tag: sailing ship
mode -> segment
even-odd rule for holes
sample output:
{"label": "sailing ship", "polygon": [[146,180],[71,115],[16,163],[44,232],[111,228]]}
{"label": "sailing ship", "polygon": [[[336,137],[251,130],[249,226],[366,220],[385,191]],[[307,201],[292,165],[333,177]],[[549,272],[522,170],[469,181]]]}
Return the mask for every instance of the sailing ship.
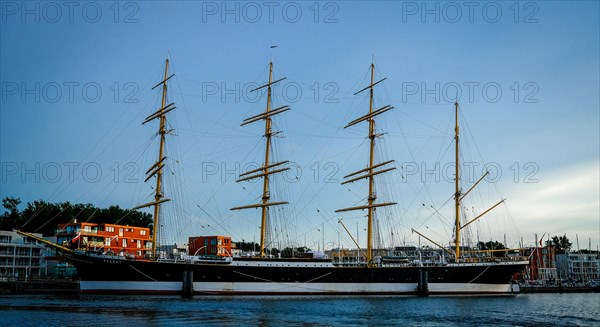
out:
{"label": "sailing ship", "polygon": [[[460,213],[461,201],[473,188],[462,194],[459,182],[459,155],[458,103],[455,103],[456,124],[455,129],[456,156],[454,249],[437,245],[449,254],[450,259],[427,263],[386,260],[374,255],[372,234],[376,210],[381,207],[394,206],[395,202],[378,202],[375,190],[375,176],[394,170],[394,160],[375,163],[375,141],[381,135],[376,133],[376,118],[394,108],[390,104],[375,110],[373,98],[376,86],[385,80],[374,81],[374,63],[370,67],[370,84],[356,93],[369,92],[369,112],[347,123],[346,129],[365,122],[368,126],[369,155],[367,168],[345,175],[343,185],[361,180],[368,180],[367,204],[341,209],[336,212],[367,210],[367,245],[364,264],[342,265],[329,259],[305,258],[273,258],[266,254],[266,235],[270,207],[286,205],[287,201],[271,201],[270,176],[289,170],[288,161],[271,162],[272,120],[278,115],[291,110],[287,105],[271,108],[273,86],[285,78],[273,80],[273,62],[269,63],[269,81],[253,90],[267,89],[267,102],[265,111],[243,120],[242,126],[264,121],[265,152],[264,161],[261,167],[241,174],[238,183],[262,178],[262,194],[260,203],[235,207],[230,210],[261,209],[260,251],[256,257],[229,257],[206,259],[190,256],[188,260],[160,258],[157,254],[157,236],[159,232],[161,205],[170,200],[163,192],[163,172],[167,114],[176,108],[173,103],[166,104],[167,82],[174,75],[170,75],[168,58],[165,65],[164,79],[153,88],[162,87],[162,102],[160,108],[144,120],[143,125],[158,118],[160,145],[157,159],[147,172],[147,180],[156,177],[154,201],[134,208],[154,207],[152,258],[138,259],[71,249],[42,240],[38,240],[56,248],[63,257],[76,266],[80,277],[80,289],[82,293],[184,294],[189,296],[193,294],[316,295],[344,295],[355,294],[374,295],[397,294],[510,294],[517,290],[512,281],[513,275],[523,270],[528,260],[518,257],[494,258],[466,258],[462,253],[460,231],[483,214],[465,224],[461,224]],[[33,238],[37,237],[24,233],[20,233]]]}

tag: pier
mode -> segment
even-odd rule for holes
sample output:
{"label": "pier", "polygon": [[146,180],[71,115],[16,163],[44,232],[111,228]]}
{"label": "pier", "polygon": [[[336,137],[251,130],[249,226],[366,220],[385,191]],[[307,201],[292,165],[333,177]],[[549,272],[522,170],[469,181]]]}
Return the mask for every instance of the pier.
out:
{"label": "pier", "polygon": [[27,280],[19,279],[2,278],[0,281],[0,295],[17,294],[79,294],[79,281],[70,279],[31,279]]}

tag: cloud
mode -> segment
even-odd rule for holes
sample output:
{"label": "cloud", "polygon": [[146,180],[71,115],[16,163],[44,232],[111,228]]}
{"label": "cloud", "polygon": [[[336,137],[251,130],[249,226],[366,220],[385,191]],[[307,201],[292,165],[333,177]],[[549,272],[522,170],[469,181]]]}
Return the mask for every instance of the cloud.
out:
{"label": "cloud", "polygon": [[583,241],[582,248],[588,248],[588,238],[592,238],[592,248],[596,248],[600,242],[600,161],[594,161],[540,173],[538,184],[518,184],[512,188],[510,206],[512,214],[517,221],[517,225],[522,227],[521,233],[529,237],[535,233],[541,234],[547,232],[553,235],[561,235],[566,233],[573,243],[576,234]]}

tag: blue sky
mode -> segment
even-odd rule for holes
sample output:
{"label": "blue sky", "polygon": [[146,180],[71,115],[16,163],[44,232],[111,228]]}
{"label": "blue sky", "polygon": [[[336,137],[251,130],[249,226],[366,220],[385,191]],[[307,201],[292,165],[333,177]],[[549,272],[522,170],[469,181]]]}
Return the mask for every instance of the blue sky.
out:
{"label": "blue sky", "polygon": [[[257,239],[258,211],[231,213],[228,208],[254,202],[260,195],[258,183],[236,184],[232,170],[260,160],[262,126],[239,127],[240,120],[264,110],[265,99],[247,91],[268,78],[268,61],[274,60],[274,77],[288,77],[274,92],[274,106],[289,104],[292,110],[276,118],[276,127],[284,132],[276,141],[276,158],[293,161],[302,170],[276,181],[277,197],[293,204],[273,214],[274,233],[285,243],[306,243],[314,248],[321,239],[320,226],[325,226],[326,241],[336,241],[341,217],[364,245],[364,212],[338,216],[333,210],[364,202],[366,183],[344,186],[334,181],[366,165],[366,125],[342,129],[347,122],[368,110],[367,97],[351,95],[368,84],[368,67],[374,60],[377,78],[388,78],[376,91],[376,105],[393,104],[396,109],[381,116],[378,126],[385,135],[378,148],[378,160],[396,159],[397,171],[379,180],[378,197],[400,203],[393,209],[379,211],[381,228],[390,227],[396,234],[382,232],[383,243],[419,242],[409,229],[415,228],[445,243],[450,239],[451,205],[441,206],[453,193],[452,181],[441,171],[452,159],[451,103],[459,88],[464,146],[460,158],[474,167],[473,179],[481,175],[485,164],[500,172],[465,203],[469,215],[477,214],[504,197],[508,201],[487,221],[478,222],[472,237],[482,240],[507,238],[507,244],[534,242],[535,234],[567,234],[574,243],[577,234],[581,248],[597,247],[600,239],[599,7],[598,2],[420,2],[196,2],[22,2],[2,1],[0,34],[2,95],[0,116],[1,196],[17,196],[25,202],[40,199],[132,207],[149,199],[152,183],[142,183],[146,169],[155,159],[156,141],[148,143],[157,126],[140,122],[159,107],[159,94],[149,89],[162,78],[165,57],[169,55],[175,75],[168,94],[178,107],[169,120],[175,130],[169,144],[170,170],[167,192],[175,201],[165,207],[165,223],[176,226],[167,239],[178,240],[194,234],[229,234],[247,240]],[[348,247],[352,241],[343,233],[339,238]],[[465,190],[470,186],[468,177],[463,175]]]}

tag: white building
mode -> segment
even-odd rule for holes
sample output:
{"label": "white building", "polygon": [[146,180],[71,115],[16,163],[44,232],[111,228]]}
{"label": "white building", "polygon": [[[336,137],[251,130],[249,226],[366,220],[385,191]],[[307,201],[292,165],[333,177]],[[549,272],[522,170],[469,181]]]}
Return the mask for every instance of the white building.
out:
{"label": "white building", "polygon": [[579,253],[568,253],[564,254],[557,254],[556,259],[559,277],[562,279],[569,279],[575,281],[580,281],[585,282],[593,280],[600,280],[600,257],[598,253],[591,253],[587,254]]}
{"label": "white building", "polygon": [[[14,278],[23,279],[46,276],[47,274],[47,265],[44,259],[45,253],[45,247],[35,241],[32,241],[12,231],[0,231],[0,279]],[[37,236],[42,237],[42,234],[33,234]]]}

